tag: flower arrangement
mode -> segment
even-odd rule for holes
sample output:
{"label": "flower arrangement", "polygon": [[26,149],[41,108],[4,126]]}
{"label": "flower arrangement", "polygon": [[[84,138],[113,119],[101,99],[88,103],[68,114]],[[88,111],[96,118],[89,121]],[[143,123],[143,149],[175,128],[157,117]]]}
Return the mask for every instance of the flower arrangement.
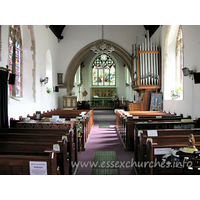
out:
{"label": "flower arrangement", "polygon": [[117,95],[116,93],[111,97],[112,99],[112,101],[118,101],[119,99],[118,93]]}
{"label": "flower arrangement", "polygon": [[48,88],[47,86],[46,91],[46,93],[49,94],[53,93],[52,92],[52,88]]}
{"label": "flower arrangement", "polygon": [[172,100],[179,98],[182,91],[182,87],[180,86],[181,87],[177,88],[176,89],[171,91],[171,94]]}
{"label": "flower arrangement", "polygon": [[76,118],[76,128],[78,132],[78,136],[80,137],[82,135],[83,131],[82,123],[81,125],[80,122],[77,116]]}

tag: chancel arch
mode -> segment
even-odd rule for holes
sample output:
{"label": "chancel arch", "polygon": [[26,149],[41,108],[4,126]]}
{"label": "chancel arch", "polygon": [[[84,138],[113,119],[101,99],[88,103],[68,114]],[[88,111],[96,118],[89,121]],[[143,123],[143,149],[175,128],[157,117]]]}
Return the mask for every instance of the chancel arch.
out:
{"label": "chancel arch", "polygon": [[[80,65],[87,57],[93,53],[91,50],[92,46],[93,46],[101,42],[103,40],[100,40],[99,40],[89,44],[80,50],[74,57],[70,63],[67,69],[67,71],[65,77],[65,85],[67,90],[67,94],[69,94],[73,88],[74,84],[74,78],[77,70]],[[109,46],[111,45],[113,46],[115,50],[112,54],[115,54],[122,60],[129,70],[130,74],[132,74],[132,70],[131,57],[128,53],[128,52],[116,44],[106,40],[104,40],[103,39],[104,43]]]}

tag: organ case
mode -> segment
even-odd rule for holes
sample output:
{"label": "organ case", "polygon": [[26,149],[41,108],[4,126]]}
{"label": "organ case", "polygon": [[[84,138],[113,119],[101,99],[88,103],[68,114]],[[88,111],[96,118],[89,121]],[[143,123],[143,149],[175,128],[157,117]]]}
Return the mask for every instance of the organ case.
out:
{"label": "organ case", "polygon": [[[130,106],[130,110],[135,110],[134,105],[137,107],[137,110],[149,110],[150,108],[150,104],[151,92],[157,92],[160,90],[161,86],[161,67],[160,48],[153,44],[152,39],[149,39],[149,31],[147,31],[147,36],[142,44],[137,46],[136,43],[133,47],[132,64],[133,64],[132,77],[132,88],[139,93],[139,96],[143,95],[143,97],[141,101],[140,102],[136,102],[137,104],[133,103],[134,104]],[[140,107],[138,104],[141,104]]]}

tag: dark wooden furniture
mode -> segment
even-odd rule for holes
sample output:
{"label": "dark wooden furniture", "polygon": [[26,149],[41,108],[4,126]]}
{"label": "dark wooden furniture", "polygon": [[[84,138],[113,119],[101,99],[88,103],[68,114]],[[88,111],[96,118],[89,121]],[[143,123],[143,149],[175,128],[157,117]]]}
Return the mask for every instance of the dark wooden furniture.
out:
{"label": "dark wooden furniture", "polygon": [[[182,115],[178,116],[175,116],[177,115],[158,111],[138,111],[134,112],[132,111],[123,113],[123,111],[118,110],[120,111],[116,111],[116,127],[119,134],[126,149],[127,150],[134,150],[134,138],[137,136],[134,136],[134,129],[137,128],[137,130],[148,129],[161,129],[188,128],[194,128],[197,122],[190,119],[190,117],[184,119]],[[128,116],[124,114],[129,114],[132,116]],[[183,119],[185,120],[187,121],[183,121]]]}
{"label": "dark wooden furniture", "polygon": [[[66,119],[65,123],[43,123],[39,121],[36,122],[38,123],[26,123],[19,120],[16,120],[10,119],[10,127],[13,128],[17,128],[15,127],[22,128],[34,128],[38,129],[39,128],[46,129],[50,128],[51,129],[65,129],[70,130],[70,129],[75,127],[75,121],[69,121],[72,119],[76,120],[76,116],[80,118],[80,122],[82,125],[83,127],[82,140],[81,146],[82,144],[82,151],[85,150],[85,146],[90,133],[93,126],[93,110],[55,110],[51,111],[45,112],[41,114],[41,118],[46,117],[52,118],[52,115],[56,115],[60,117],[60,118],[64,118]],[[30,116],[31,115],[26,115],[29,117],[34,120],[36,115]],[[82,118],[80,114],[83,112],[86,112],[84,116]]]}
{"label": "dark wooden furniture", "polygon": [[[12,149],[19,153],[27,152],[34,153],[42,153],[42,151],[47,150],[51,150],[52,147],[53,149],[53,144],[56,144],[60,146],[60,152],[58,154],[59,163],[61,168],[61,173],[64,174],[73,174],[76,170],[71,164],[72,161],[74,163],[78,161],[78,137],[77,132],[71,131],[62,130],[46,129],[48,130],[42,129],[17,129],[11,128],[13,129],[1,129],[0,137],[0,141],[3,142],[7,142],[7,145],[6,143],[2,144],[1,150],[0,152],[9,152],[11,149],[12,145],[14,145],[16,149]],[[25,145],[28,143],[34,145],[31,143],[37,143],[35,147],[36,149],[32,148],[32,152],[27,150],[29,148]],[[67,142],[62,142],[62,138],[63,136],[67,136]],[[23,142],[17,146],[16,147],[16,142]],[[15,143],[10,146],[9,147],[9,142],[13,142]],[[46,143],[42,145],[41,143]]]}
{"label": "dark wooden furniture", "polygon": [[29,164],[30,161],[34,161],[38,162],[39,161],[46,162],[47,164],[47,175],[58,175],[60,174],[59,169],[57,163],[57,156],[55,152],[53,152],[55,151],[48,153],[45,155],[0,155],[0,175],[30,175]]}
{"label": "dark wooden furniture", "polygon": [[59,146],[59,149],[61,150],[55,150],[55,151],[57,155],[57,164],[60,170],[60,173],[63,175],[69,175],[70,170],[69,167],[69,158],[70,152],[67,151],[67,143],[64,138],[62,142],[63,143],[53,144],[57,142],[27,142],[27,140],[22,142],[23,141],[0,141],[0,154],[13,155],[42,155],[49,152],[53,151],[53,145]]}
{"label": "dark wooden furniture", "polygon": [[183,129],[158,129],[157,132],[158,136],[148,136],[147,134],[147,130],[143,130],[142,134],[141,132],[140,135],[140,139],[139,143],[137,147],[137,153],[136,151],[137,156],[135,160],[135,161],[140,162],[144,162],[147,155],[147,151],[146,144],[147,140],[151,138],[152,143],[153,145],[170,144],[177,144],[185,146],[187,146],[188,138],[191,133],[193,134],[196,139],[197,142],[200,141],[200,132],[199,130]]}
{"label": "dark wooden furniture", "polygon": [[[185,166],[184,163],[180,163],[183,161],[180,161],[179,165],[176,165],[181,167],[179,167],[168,165],[165,168],[165,164],[163,161],[163,164],[159,165],[158,162],[162,163],[162,156],[164,155],[156,155],[155,153],[155,149],[162,148],[166,148],[179,149],[182,147],[188,146],[187,145],[187,141],[188,137],[182,136],[176,136],[176,140],[174,136],[172,143],[172,137],[166,137],[164,143],[161,142],[160,145],[157,140],[157,144],[153,144],[152,142],[148,140],[146,143],[146,153],[147,151],[146,160],[145,158],[146,163],[152,163],[152,165],[146,165],[145,169],[144,167],[145,175],[164,175],[164,174],[168,175],[173,174],[171,175],[183,174],[184,167]],[[199,136],[195,136],[196,142],[196,144],[195,142],[197,148],[200,148],[200,136],[198,135]],[[193,172],[188,170],[188,174],[193,174]],[[158,165],[154,165],[156,160],[157,164]],[[186,174],[186,170],[184,173],[185,174]],[[184,138],[184,142],[183,140]]]}

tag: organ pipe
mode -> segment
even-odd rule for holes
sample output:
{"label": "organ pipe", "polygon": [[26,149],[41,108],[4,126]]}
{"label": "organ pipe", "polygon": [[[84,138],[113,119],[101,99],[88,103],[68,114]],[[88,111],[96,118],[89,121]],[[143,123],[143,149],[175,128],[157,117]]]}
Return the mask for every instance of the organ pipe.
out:
{"label": "organ pipe", "polygon": [[136,44],[133,49],[133,56],[139,60],[137,62],[133,62],[133,73],[137,73],[137,84],[142,86],[147,85],[157,86],[160,84],[159,75],[160,71],[159,73],[159,48],[153,43],[152,38],[149,38],[149,31],[147,31],[147,35],[144,39],[144,43],[143,41],[139,46]]}

